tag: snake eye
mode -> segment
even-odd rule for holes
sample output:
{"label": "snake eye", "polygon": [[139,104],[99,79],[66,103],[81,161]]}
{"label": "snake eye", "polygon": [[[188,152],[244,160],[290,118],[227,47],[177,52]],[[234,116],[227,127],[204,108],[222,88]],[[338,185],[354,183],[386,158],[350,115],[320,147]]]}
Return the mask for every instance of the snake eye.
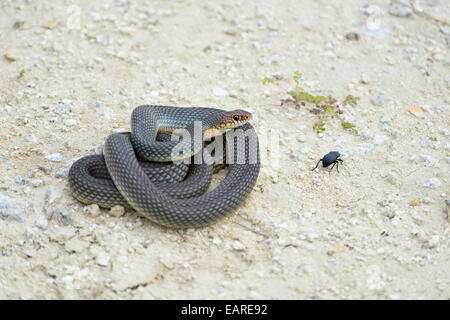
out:
{"label": "snake eye", "polygon": [[240,120],[240,116],[239,115],[235,115],[234,114],[233,119],[236,121]]}

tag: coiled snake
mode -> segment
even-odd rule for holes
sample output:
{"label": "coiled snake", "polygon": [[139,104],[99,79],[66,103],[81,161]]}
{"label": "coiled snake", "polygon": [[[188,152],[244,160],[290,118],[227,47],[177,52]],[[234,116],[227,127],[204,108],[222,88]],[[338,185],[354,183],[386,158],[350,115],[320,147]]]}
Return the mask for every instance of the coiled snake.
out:
{"label": "coiled snake", "polygon": [[[162,225],[178,228],[200,227],[211,224],[233,213],[245,200],[256,183],[260,167],[259,145],[255,130],[248,122],[251,118],[251,114],[243,110],[227,111],[211,108],[188,108],[164,106],[142,105],[133,110],[131,122],[131,133],[111,134],[107,139],[104,146],[103,155],[92,155],[77,160],[70,169],[68,179],[72,193],[76,199],[87,204],[96,203],[101,206],[108,208],[115,205],[130,206],[143,216]],[[226,135],[226,162],[229,166],[229,171],[226,177],[215,189],[206,193],[212,178],[213,163],[205,161],[188,165],[177,163],[182,159],[195,159],[200,155],[205,156],[204,141],[214,136],[216,140]],[[156,140],[162,132],[172,132],[178,129],[184,129],[187,134],[179,141]],[[215,153],[219,151],[223,147],[216,147]]]}

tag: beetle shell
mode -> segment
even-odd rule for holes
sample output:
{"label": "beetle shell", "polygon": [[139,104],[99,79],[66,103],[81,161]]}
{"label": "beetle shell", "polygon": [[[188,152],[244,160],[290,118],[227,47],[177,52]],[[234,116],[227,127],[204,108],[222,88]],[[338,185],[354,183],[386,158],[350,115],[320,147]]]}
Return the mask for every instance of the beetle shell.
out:
{"label": "beetle shell", "polygon": [[323,167],[327,167],[335,162],[337,158],[338,158],[341,156],[339,152],[335,151],[332,151],[324,156],[323,159],[322,164],[323,162]]}

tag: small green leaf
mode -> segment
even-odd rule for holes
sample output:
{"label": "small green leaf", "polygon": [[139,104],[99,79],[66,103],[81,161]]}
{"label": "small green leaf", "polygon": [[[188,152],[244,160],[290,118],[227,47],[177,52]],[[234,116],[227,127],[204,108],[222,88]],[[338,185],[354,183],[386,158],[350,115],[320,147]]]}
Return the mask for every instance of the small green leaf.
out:
{"label": "small green leaf", "polygon": [[307,93],[306,93],[302,91],[300,92],[298,92],[297,97],[297,101],[299,101],[303,99],[305,99],[306,101],[307,97]]}
{"label": "small green leaf", "polygon": [[318,105],[322,102],[325,101],[325,97],[323,96],[316,96],[312,98],[314,99],[313,100],[312,102],[317,105]]}
{"label": "small green leaf", "polygon": [[295,99],[297,99],[297,95],[296,91],[293,90],[288,93]]}
{"label": "small green leaf", "polygon": [[265,85],[267,85],[269,83],[273,83],[274,81],[275,80],[265,77],[263,80],[262,84]]}
{"label": "small green leaf", "polygon": [[303,74],[298,71],[297,70],[294,74],[293,78],[297,83],[298,81],[303,76],[301,75]]}
{"label": "small green leaf", "polygon": [[347,95],[343,103],[343,104],[347,104],[356,105],[358,100],[360,100],[360,98],[359,97],[355,97],[352,95]]}
{"label": "small green leaf", "polygon": [[342,121],[341,123],[343,128],[347,130],[349,130],[353,133],[356,134],[358,134],[358,130],[357,132],[355,125],[352,124],[348,122]]}
{"label": "small green leaf", "polygon": [[327,105],[327,107],[326,105],[327,109],[333,116],[338,117],[338,115],[334,109],[331,105]]}
{"label": "small green leaf", "polygon": [[324,126],[325,126],[325,123],[320,121],[316,122],[313,126],[313,128],[316,133],[318,133],[322,132],[326,130]]}

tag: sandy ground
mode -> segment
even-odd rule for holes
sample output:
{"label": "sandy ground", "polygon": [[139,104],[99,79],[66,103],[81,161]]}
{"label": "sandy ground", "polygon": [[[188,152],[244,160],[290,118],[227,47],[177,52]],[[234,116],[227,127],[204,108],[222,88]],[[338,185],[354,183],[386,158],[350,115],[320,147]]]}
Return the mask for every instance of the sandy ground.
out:
{"label": "sandy ground", "polygon": [[[22,1],[2,0],[0,10],[0,299],[119,299],[238,298],[261,299],[449,299],[449,220],[446,203],[450,197],[449,26],[450,2],[441,0],[405,1],[282,1],[278,0],[252,1]],[[178,231],[160,227],[130,211],[117,218],[93,206],[86,207],[71,196],[66,177],[73,159],[98,151],[108,134],[128,128],[131,110],[141,104],[217,107],[230,110],[242,107],[254,113],[264,161],[256,186],[248,199],[235,215],[210,227]],[[293,72],[302,71],[301,85],[312,94],[332,95],[341,101],[349,93],[360,98],[356,106],[343,105],[341,118],[355,124],[358,134],[343,129],[338,119],[329,116],[325,122],[326,130],[319,135],[311,128],[319,117],[310,112],[312,105],[279,104],[288,94],[281,88],[293,89]],[[311,170],[324,154],[336,150],[342,152],[344,163],[329,175],[326,169]],[[264,87],[262,81],[265,77],[281,79]],[[359,34],[358,39],[345,38],[350,31]]]}

